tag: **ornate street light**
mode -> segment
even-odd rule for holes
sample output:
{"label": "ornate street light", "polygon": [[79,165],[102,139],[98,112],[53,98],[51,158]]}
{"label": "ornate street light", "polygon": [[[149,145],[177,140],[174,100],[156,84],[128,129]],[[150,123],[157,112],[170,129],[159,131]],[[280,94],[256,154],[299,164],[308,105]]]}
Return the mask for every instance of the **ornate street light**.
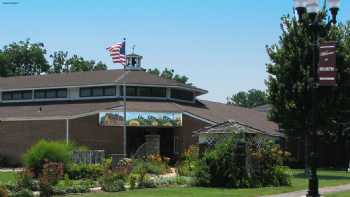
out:
{"label": "ornate street light", "polygon": [[337,17],[338,12],[340,4],[340,0],[329,0],[330,11],[332,16],[332,23],[335,24],[337,23],[336,17]]}
{"label": "ornate street light", "polygon": [[[311,145],[311,147],[310,153],[305,153],[309,155],[309,163],[310,167],[309,178],[309,186],[307,194],[308,197],[319,197],[318,185],[317,168],[318,155],[317,154],[317,131],[318,127],[317,122],[318,116],[317,112],[318,108],[318,102],[317,98],[318,90],[318,63],[317,58],[320,56],[317,54],[319,45],[320,45],[319,40],[320,31],[324,20],[322,16],[318,17],[320,14],[320,9],[319,0],[294,0],[294,7],[298,14],[299,22],[303,25],[310,29],[313,45],[313,63],[312,72],[313,76],[312,89],[312,112],[310,133],[306,134],[311,136],[311,144],[310,144],[309,140],[306,140],[307,145]],[[328,0],[330,12],[333,18],[327,24],[326,29],[329,30],[332,24],[335,25],[337,21],[337,14],[339,10],[340,0]],[[303,17],[307,13],[309,17]],[[324,0],[324,5],[326,5],[326,0]]]}

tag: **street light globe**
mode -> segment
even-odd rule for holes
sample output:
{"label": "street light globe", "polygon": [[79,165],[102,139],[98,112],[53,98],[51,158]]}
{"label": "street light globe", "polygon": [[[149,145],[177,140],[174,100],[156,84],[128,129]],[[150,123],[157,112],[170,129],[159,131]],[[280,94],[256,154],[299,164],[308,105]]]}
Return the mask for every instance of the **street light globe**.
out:
{"label": "street light globe", "polygon": [[306,8],[306,6],[307,0],[293,0],[294,2],[294,7],[297,8]]}
{"label": "street light globe", "polygon": [[306,4],[307,12],[310,14],[314,14],[319,12],[319,0],[308,0]]}
{"label": "street light globe", "polygon": [[329,4],[330,8],[339,8],[340,6],[340,0],[329,0]]}

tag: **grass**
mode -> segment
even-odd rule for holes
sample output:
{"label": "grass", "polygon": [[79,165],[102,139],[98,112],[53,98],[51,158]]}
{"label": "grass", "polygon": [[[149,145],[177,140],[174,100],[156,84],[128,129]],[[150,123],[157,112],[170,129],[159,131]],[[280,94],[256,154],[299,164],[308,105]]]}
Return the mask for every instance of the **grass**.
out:
{"label": "grass", "polygon": [[327,197],[349,197],[350,195],[350,191],[345,191],[347,192],[340,192],[332,194],[329,194],[325,196]]}
{"label": "grass", "polygon": [[2,183],[15,182],[16,174],[15,172],[0,172],[0,184]]}
{"label": "grass", "polygon": [[[226,197],[230,196],[241,197],[256,197],[256,196],[273,194],[282,193],[301,190],[307,188],[307,184],[308,182],[302,170],[293,170],[292,186],[284,187],[270,187],[251,189],[232,189],[210,188],[193,187],[185,188],[166,188],[150,189],[146,189],[115,193],[95,193],[83,195],[81,197],[112,197],[116,196],[120,197],[179,197],[177,196],[186,197],[208,197],[221,196]],[[318,172],[320,180],[320,187],[333,186],[341,185],[350,183],[350,174],[349,176],[343,171],[326,170],[322,170]],[[335,196],[338,197],[343,197],[341,196]]]}

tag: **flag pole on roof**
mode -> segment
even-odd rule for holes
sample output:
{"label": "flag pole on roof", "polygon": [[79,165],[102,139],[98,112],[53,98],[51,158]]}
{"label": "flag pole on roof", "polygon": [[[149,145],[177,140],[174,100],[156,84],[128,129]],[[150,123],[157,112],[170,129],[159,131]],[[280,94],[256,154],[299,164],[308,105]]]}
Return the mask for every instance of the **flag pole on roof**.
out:
{"label": "flag pole on roof", "polygon": [[[113,63],[118,63],[123,65],[124,67],[124,71],[125,73],[127,64],[126,57],[126,38],[124,38],[123,41],[112,45],[113,46],[108,47],[107,50],[112,58]],[[123,81],[123,110],[124,114],[123,133],[123,156],[126,157],[127,157],[127,130],[126,111],[126,83],[124,78]]]}

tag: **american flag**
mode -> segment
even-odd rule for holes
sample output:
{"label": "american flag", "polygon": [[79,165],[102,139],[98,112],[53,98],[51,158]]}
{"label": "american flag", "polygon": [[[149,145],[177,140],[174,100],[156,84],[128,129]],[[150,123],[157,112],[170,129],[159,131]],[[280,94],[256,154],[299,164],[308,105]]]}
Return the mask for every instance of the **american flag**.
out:
{"label": "american flag", "polygon": [[112,58],[114,64],[115,63],[119,63],[125,65],[126,63],[125,41],[122,42],[118,43],[117,43],[107,48],[107,50]]}

